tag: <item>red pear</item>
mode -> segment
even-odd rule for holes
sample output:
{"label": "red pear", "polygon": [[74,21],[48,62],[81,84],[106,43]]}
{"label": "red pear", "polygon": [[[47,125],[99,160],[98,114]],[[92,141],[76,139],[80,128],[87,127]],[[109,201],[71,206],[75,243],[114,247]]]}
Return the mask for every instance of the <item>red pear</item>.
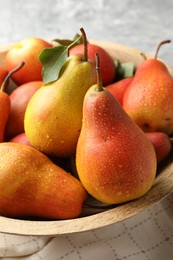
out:
{"label": "red pear", "polygon": [[6,76],[7,76],[8,72],[4,67],[0,65],[0,85],[2,85],[3,81],[4,81]]}
{"label": "red pear", "polygon": [[5,129],[7,122],[10,112],[10,100],[8,94],[6,94],[1,88],[0,93],[0,105],[1,103],[0,108],[0,142],[3,142],[4,140],[4,139],[5,133],[4,135]]}
{"label": "red pear", "polygon": [[[157,165],[155,152],[152,144],[145,134],[132,120],[125,112],[118,102],[109,91],[102,87],[99,70],[98,71],[98,83],[90,88],[85,95],[83,106],[83,122],[77,145],[76,158],[76,163],[78,175],[85,188],[93,197],[102,202],[113,204],[126,202],[140,197],[149,191],[155,179]],[[98,64],[96,68],[100,68]]]}
{"label": "red pear", "polygon": [[153,145],[156,153],[157,162],[159,163],[160,162],[168,156],[171,151],[172,147],[172,145],[170,139],[168,135],[162,132],[150,132],[146,133],[146,134],[148,138],[149,138]]}
{"label": "red pear", "polygon": [[25,133],[24,132],[20,134],[19,134],[8,141],[11,142],[18,143],[27,145],[32,146],[27,137]]}
{"label": "red pear", "polygon": [[16,67],[20,62],[24,61],[26,65],[19,72],[12,76],[13,81],[17,83],[17,85],[19,85],[32,81],[41,81],[42,79],[42,66],[38,58],[41,52],[44,48],[51,48],[52,46],[53,45],[43,39],[32,37],[28,38],[26,38],[19,42],[13,45],[9,50],[6,56],[5,61],[5,65],[8,71],[10,71]]}
{"label": "red pear", "polygon": [[133,79],[133,77],[128,77],[130,78],[125,78],[120,80],[116,82],[106,86],[106,90],[107,88],[112,94],[119,102],[122,106],[123,104],[123,97],[126,90],[128,86],[129,86]]}
{"label": "red pear", "polygon": [[19,134],[24,132],[24,117],[26,108],[31,98],[36,91],[43,85],[43,81],[33,81],[21,85],[16,88],[10,95],[11,107],[10,114],[8,119],[6,128],[5,133],[6,138],[8,139],[14,137]]}
{"label": "red pear", "polygon": [[[132,82],[128,88],[124,95],[123,102],[123,108],[133,120],[137,124],[146,132],[164,132],[169,135],[173,133],[173,76],[169,73],[168,69],[165,64],[161,61],[157,59],[158,50],[154,58],[147,59],[141,63],[137,69]],[[158,47],[157,51],[162,44],[171,41],[164,41]]]}
{"label": "red pear", "polygon": [[22,62],[21,64],[14,69],[8,73],[3,82],[1,85],[0,90],[0,124],[0,142],[3,142],[5,137],[5,130],[7,122],[9,117],[11,105],[10,99],[8,94],[5,93],[6,88],[8,84],[8,82],[11,76],[13,75],[19,70],[23,67],[24,63]]}

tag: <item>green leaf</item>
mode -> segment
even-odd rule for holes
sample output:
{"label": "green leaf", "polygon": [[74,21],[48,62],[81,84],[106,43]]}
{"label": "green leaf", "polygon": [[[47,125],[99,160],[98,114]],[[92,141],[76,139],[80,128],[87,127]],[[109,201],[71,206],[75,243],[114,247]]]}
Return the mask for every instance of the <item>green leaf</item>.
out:
{"label": "green leaf", "polygon": [[[71,46],[69,45],[73,44],[73,48],[75,46],[83,43],[83,38],[79,36],[81,35],[77,34],[76,34],[73,39],[74,40],[66,39],[56,39],[52,40],[60,44],[60,45],[67,46]],[[72,43],[76,42],[75,43],[75,44]]]}
{"label": "green leaf", "polygon": [[133,76],[135,71],[135,67],[133,63],[132,62],[128,62],[120,63],[119,60],[115,60],[114,62],[117,70],[117,78],[119,79],[128,78],[126,77],[131,77]]}
{"label": "green leaf", "polygon": [[72,41],[70,45],[66,46],[61,45],[50,48],[46,48],[40,53],[39,58],[40,61],[42,65],[42,76],[44,84],[47,84],[56,80],[59,78],[60,71],[63,65],[66,61],[68,57],[68,55],[69,49],[73,47],[76,43],[80,41],[82,36],[80,36],[76,35],[74,41]]}
{"label": "green leaf", "polygon": [[78,34],[76,34],[73,39],[73,40],[75,43],[75,45],[83,44],[83,37],[82,37]]}
{"label": "green leaf", "polygon": [[65,46],[58,46],[50,48],[45,48],[41,53],[39,56],[39,59],[43,66],[42,73],[43,81],[45,84],[49,83],[58,79],[60,71],[63,65],[67,59],[68,57],[68,48]]}
{"label": "green leaf", "polygon": [[61,45],[66,46],[70,46],[68,45],[72,44],[73,40],[65,39],[55,39],[52,41],[56,42]]}
{"label": "green leaf", "polygon": [[125,62],[127,63],[122,63],[121,66],[123,70],[123,74],[124,78],[131,77],[135,74],[134,73],[135,68],[133,63],[131,62]]}

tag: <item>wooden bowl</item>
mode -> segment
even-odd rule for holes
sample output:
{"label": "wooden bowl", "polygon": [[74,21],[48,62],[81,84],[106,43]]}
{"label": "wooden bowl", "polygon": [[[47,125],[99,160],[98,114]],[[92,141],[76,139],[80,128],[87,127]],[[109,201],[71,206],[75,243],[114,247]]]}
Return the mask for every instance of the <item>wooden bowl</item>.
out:
{"label": "wooden bowl", "polygon": [[[159,165],[158,172],[156,179],[151,189],[147,194],[140,198],[130,202],[114,207],[110,209],[106,208],[100,212],[99,210],[90,210],[90,215],[86,215],[79,218],[68,220],[28,220],[14,219],[0,216],[0,232],[15,234],[32,235],[48,235],[67,234],[71,233],[87,231],[107,226],[112,224],[117,223],[128,218],[136,215],[160,201],[168,195],[173,191],[173,151],[168,158],[161,164]],[[115,59],[117,59],[121,62],[125,62],[130,61],[134,63],[136,67],[138,66],[143,59],[140,55],[141,51],[136,49],[125,46],[115,43],[100,41],[90,41],[101,46],[105,48],[111,55]],[[4,64],[4,59],[7,52],[12,45],[6,45],[0,47],[0,64]],[[168,66],[170,73],[173,74],[173,67]],[[144,54],[149,57],[151,55]]]}

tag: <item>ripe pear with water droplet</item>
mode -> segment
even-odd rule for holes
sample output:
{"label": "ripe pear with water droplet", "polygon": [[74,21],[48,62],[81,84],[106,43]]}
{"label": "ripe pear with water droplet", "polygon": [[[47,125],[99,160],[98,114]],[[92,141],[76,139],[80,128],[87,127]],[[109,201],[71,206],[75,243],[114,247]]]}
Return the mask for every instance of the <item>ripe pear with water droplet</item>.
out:
{"label": "ripe pear with water droplet", "polygon": [[0,215],[11,217],[40,217],[56,219],[66,219],[78,217],[81,214],[83,203],[86,198],[87,194],[80,182],[69,173],[53,163],[51,161],[47,156],[30,146],[23,144],[8,142],[0,143]]}
{"label": "ripe pear with water droplet", "polygon": [[93,63],[86,59],[83,60],[83,56],[79,55],[74,56],[70,56],[61,69],[59,80],[44,85],[34,94],[29,103],[26,110],[24,123],[25,127],[25,132],[31,144],[39,150],[47,154],[63,157],[68,157],[75,154],[76,146],[82,123],[82,110],[83,100],[86,92],[96,81],[96,73],[94,63]]}
{"label": "ripe pear with water droplet", "polygon": [[99,201],[106,203],[114,204],[126,202],[140,197],[149,191],[155,179],[157,162],[154,149],[150,141],[143,132],[132,120],[126,113],[118,102],[109,91],[101,87],[99,83],[90,88],[85,95],[83,107],[83,123],[77,145],[76,160],[77,173],[83,185],[88,192],[90,194]]}
{"label": "ripe pear with water droplet", "polygon": [[165,64],[161,61],[157,59],[157,54],[160,47],[163,43],[166,43],[170,41],[165,41],[159,45],[156,53],[155,58],[151,58],[147,59],[140,64],[136,71],[134,78],[132,82],[128,87],[124,95],[123,100],[123,108],[134,121],[146,132],[154,132],[159,131],[164,132],[169,135],[173,133],[173,78]]}

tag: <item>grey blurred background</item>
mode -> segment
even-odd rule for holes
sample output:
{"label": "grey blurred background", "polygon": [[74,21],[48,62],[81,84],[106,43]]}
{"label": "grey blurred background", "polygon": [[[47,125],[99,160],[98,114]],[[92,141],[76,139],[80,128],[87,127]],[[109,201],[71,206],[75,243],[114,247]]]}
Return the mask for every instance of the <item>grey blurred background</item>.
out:
{"label": "grey blurred background", "polygon": [[88,38],[93,39],[112,41],[131,46],[154,54],[156,46],[161,40],[171,39],[172,43],[163,47],[159,54],[159,58],[161,58],[171,65],[173,65],[173,1],[167,0],[147,0],[143,1],[137,0],[89,0],[85,1],[79,0],[19,0],[0,0],[0,44],[18,41],[24,38],[31,36],[46,38],[71,38],[83,27],[87,34]]}

